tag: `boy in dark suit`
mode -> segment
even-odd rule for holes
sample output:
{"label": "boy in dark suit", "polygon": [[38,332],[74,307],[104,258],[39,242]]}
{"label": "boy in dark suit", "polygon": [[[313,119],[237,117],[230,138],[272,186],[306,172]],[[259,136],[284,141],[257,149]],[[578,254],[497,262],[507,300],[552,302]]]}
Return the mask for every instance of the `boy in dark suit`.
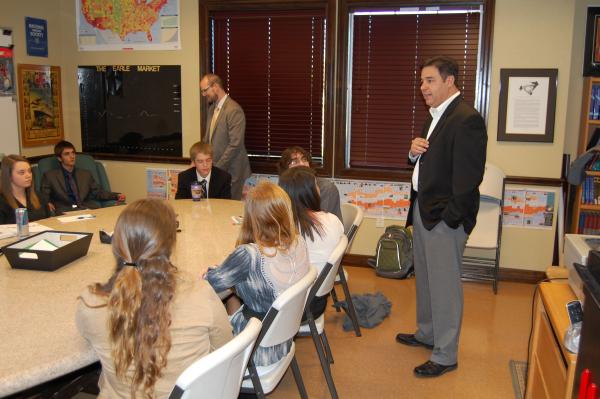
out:
{"label": "boy in dark suit", "polygon": [[201,185],[203,192],[202,198],[210,198],[231,199],[231,175],[227,172],[213,165],[213,151],[211,145],[206,143],[196,142],[190,149],[190,158],[194,166],[178,174],[178,186],[175,199],[192,199],[191,187],[192,183],[197,182]]}
{"label": "boy in dark suit", "polygon": [[63,212],[71,210],[90,208],[91,209],[100,208],[100,203],[96,200],[115,200],[118,202],[124,202],[126,198],[124,194],[120,193],[104,191],[94,179],[92,175],[88,170],[75,167],[76,155],[76,151],[73,144],[63,140],[56,144],[54,148],[54,152],[61,166],[60,169],[53,169],[46,172],[42,177],[41,190],[41,196],[43,201],[47,203],[51,212]]}

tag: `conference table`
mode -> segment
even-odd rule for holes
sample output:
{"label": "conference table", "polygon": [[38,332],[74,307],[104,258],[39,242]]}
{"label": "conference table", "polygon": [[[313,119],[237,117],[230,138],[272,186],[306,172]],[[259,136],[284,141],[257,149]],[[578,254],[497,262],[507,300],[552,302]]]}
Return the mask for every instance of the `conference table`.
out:
{"label": "conference table", "polygon": [[[98,360],[90,346],[78,333],[75,323],[75,313],[78,296],[85,287],[96,282],[106,282],[113,272],[116,264],[110,245],[100,243],[98,230],[113,231],[115,223],[124,206],[71,212],[67,215],[92,214],[95,218],[63,223],[57,217],[37,221],[53,230],[73,232],[94,232],[87,255],[72,262],[53,272],[34,271],[11,268],[5,256],[0,257],[0,397],[19,392],[90,365]],[[167,201],[174,207],[177,214],[181,230],[178,234],[172,262],[182,272],[196,276],[209,265],[220,264],[234,248],[240,228],[231,218],[243,215],[243,203],[239,201],[210,199],[197,202],[190,200]],[[7,245],[17,239],[0,240],[0,246]]]}

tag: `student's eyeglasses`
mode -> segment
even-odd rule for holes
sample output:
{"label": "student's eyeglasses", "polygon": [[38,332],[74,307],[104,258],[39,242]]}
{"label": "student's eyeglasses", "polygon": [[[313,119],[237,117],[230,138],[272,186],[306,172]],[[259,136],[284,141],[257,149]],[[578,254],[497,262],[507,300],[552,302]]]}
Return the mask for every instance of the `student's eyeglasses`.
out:
{"label": "student's eyeglasses", "polygon": [[308,163],[308,161],[307,157],[303,156],[302,157],[292,158],[289,163],[290,166],[297,166],[301,164]]}

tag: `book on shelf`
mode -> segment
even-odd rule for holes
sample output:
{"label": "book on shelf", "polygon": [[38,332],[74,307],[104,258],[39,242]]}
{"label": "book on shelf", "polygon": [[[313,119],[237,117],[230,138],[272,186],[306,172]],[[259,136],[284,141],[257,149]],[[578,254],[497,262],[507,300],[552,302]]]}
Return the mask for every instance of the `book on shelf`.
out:
{"label": "book on shelf", "polygon": [[600,176],[586,176],[583,183],[582,188],[582,194],[581,203],[585,205],[600,205]]}
{"label": "book on shelf", "polygon": [[594,84],[592,86],[590,102],[589,119],[592,120],[596,120],[600,119],[600,85]]}
{"label": "book on shelf", "polygon": [[600,235],[600,213],[596,212],[582,212],[580,215],[578,232],[579,234]]}

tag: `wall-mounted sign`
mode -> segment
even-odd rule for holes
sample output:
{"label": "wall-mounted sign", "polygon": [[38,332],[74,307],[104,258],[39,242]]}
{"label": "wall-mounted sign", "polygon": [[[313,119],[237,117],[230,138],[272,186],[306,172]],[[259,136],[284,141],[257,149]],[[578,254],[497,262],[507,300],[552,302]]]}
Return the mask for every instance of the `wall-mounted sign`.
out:
{"label": "wall-mounted sign", "polygon": [[47,21],[43,19],[34,18],[26,16],[25,21],[26,43],[27,55],[31,56],[48,57],[48,44]]}

